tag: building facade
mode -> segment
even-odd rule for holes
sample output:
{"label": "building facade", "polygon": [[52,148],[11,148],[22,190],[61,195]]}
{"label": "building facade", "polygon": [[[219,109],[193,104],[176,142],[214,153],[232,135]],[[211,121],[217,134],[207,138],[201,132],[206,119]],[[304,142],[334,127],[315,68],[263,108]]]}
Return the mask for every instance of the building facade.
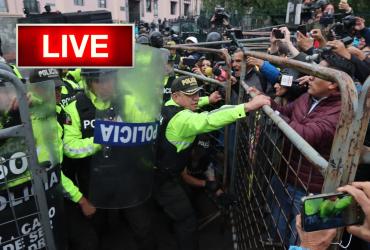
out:
{"label": "building facade", "polygon": [[157,21],[159,19],[172,19],[181,16],[195,16],[199,15],[201,6],[201,0],[0,0],[0,16],[15,16],[20,17],[24,15],[22,10],[26,9],[31,13],[40,13],[45,11],[44,8],[45,5],[50,5],[51,11],[70,12],[82,11],[101,10],[107,10],[111,12],[114,22],[123,23],[133,22],[136,20],[141,20],[147,22]]}

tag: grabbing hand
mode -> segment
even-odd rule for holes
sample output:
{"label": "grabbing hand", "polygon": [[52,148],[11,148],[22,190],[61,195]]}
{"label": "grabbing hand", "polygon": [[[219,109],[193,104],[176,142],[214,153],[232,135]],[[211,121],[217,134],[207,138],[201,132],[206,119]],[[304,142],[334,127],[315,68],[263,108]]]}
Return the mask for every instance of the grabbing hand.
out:
{"label": "grabbing hand", "polygon": [[256,58],[252,57],[248,57],[247,61],[247,65],[250,66],[258,66],[260,69],[264,63],[265,62],[261,59]]}
{"label": "grabbing hand", "polygon": [[259,95],[263,93],[256,88],[254,87],[249,87],[247,90],[248,94],[254,93],[255,95]]}
{"label": "grabbing hand", "polygon": [[209,97],[209,102],[210,104],[214,104],[223,99],[222,98],[222,97],[220,93],[218,92],[220,91],[214,91]]}
{"label": "grabbing hand", "polygon": [[261,94],[256,96],[252,99],[252,100],[244,104],[245,111],[247,112],[256,110],[264,106],[265,105],[271,105],[271,101],[270,97]]}

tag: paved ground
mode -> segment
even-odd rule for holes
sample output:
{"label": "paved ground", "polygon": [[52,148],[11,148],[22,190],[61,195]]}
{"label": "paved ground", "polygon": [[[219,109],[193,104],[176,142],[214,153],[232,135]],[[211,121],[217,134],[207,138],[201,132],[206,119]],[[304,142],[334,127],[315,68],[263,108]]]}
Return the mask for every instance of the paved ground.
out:
{"label": "paved ground", "polygon": [[[225,220],[223,217],[218,217],[202,229],[199,232],[199,250],[232,250],[231,232],[228,223],[228,219]],[[159,248],[158,250],[177,250],[177,248],[173,233],[171,229],[171,224],[163,212],[158,210],[154,219],[154,230]],[[115,229],[108,233],[104,242],[104,250],[135,250],[137,249],[133,240],[132,235],[129,229],[126,225],[122,225],[119,229]],[[203,193],[200,193],[195,202],[197,209],[199,218],[203,218],[212,214],[218,211],[216,207],[210,199]]]}

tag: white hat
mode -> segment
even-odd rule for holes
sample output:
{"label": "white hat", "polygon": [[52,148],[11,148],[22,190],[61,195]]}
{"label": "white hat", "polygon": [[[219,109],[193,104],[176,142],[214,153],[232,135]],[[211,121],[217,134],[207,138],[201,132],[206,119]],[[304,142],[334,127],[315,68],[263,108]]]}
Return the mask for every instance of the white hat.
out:
{"label": "white hat", "polygon": [[198,41],[196,37],[192,36],[188,37],[187,37],[185,41],[185,43],[189,41],[191,41],[193,43],[198,43]]}

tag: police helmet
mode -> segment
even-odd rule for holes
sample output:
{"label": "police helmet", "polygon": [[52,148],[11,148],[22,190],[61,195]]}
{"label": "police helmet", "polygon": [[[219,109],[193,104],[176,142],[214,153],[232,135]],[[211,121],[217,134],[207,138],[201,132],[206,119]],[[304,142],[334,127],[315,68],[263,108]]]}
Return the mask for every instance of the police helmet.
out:
{"label": "police helmet", "polygon": [[87,79],[99,78],[107,75],[112,74],[117,72],[117,69],[111,68],[85,68],[81,69],[81,76]]}
{"label": "police helmet", "polygon": [[140,35],[136,40],[136,42],[140,44],[149,45],[149,39],[147,35]]}
{"label": "police helmet", "polygon": [[212,42],[221,41],[222,39],[222,37],[220,33],[216,32],[211,32],[207,35],[206,42]]}
{"label": "police helmet", "polygon": [[163,45],[164,43],[162,34],[158,31],[155,31],[151,33],[149,37],[150,44],[152,47],[159,48],[163,47]]}

